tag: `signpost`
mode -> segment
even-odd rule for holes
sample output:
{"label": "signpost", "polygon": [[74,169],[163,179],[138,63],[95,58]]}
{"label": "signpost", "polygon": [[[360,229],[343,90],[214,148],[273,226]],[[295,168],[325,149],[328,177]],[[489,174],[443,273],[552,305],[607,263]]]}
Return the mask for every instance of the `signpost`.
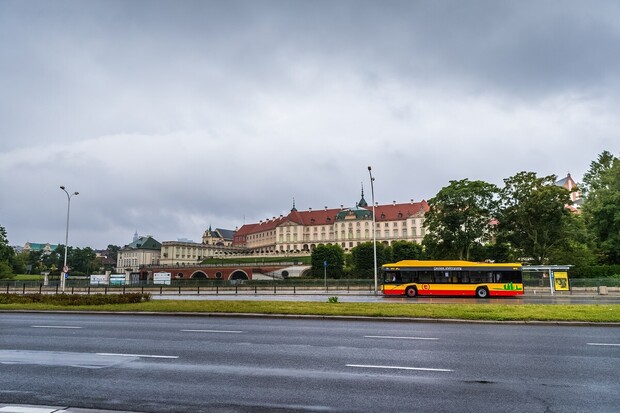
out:
{"label": "signpost", "polygon": [[170,285],[171,283],[171,273],[169,272],[159,272],[153,274],[153,284],[166,285]]}
{"label": "signpost", "polygon": [[327,290],[327,286],[326,271],[328,264],[327,260],[325,260],[324,263],[324,273],[325,287],[326,292]]}

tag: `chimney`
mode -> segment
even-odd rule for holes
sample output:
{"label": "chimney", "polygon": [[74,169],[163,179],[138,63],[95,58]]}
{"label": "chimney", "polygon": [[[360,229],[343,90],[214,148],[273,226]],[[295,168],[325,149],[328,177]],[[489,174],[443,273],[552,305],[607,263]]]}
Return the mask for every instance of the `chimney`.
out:
{"label": "chimney", "polygon": [[414,199],[410,199],[412,205],[414,203]]}
{"label": "chimney", "polygon": [[312,208],[309,208],[310,213],[312,210]]}
{"label": "chimney", "polygon": [[396,201],[393,201],[393,205],[395,206],[396,205]]}
{"label": "chimney", "polygon": [[324,207],[325,209],[326,212],[328,208],[327,206]]}

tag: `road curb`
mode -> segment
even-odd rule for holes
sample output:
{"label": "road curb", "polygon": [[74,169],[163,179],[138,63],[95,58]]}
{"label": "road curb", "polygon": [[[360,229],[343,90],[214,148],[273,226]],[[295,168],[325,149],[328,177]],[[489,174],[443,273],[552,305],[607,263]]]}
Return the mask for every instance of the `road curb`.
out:
{"label": "road curb", "polygon": [[620,322],[563,321],[557,320],[553,321],[535,320],[476,320],[411,317],[381,317],[334,315],[314,315],[247,313],[192,312],[147,312],[107,311],[75,311],[53,310],[0,310],[0,313],[51,314],[75,314],[98,315],[143,316],[164,316],[197,317],[262,318],[318,320],[351,321],[359,321],[429,323],[476,324],[501,325],[558,326],[585,327],[620,327]]}

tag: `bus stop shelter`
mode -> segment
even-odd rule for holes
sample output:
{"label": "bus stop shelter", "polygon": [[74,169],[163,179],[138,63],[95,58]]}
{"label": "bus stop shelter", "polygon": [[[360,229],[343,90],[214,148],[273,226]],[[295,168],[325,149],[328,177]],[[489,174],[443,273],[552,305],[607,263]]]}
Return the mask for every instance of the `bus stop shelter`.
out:
{"label": "bus stop shelter", "polygon": [[525,265],[521,268],[524,275],[529,274],[541,274],[543,280],[548,278],[551,294],[553,295],[555,291],[570,291],[570,285],[568,279],[568,272],[571,266],[572,265]]}

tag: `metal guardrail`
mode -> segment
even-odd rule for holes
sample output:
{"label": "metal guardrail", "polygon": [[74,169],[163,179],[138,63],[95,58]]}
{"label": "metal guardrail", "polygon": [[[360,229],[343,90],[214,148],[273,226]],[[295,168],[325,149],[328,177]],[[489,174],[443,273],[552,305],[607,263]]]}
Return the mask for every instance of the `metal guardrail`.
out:
{"label": "metal guardrail", "polygon": [[[283,294],[296,294],[311,291],[368,292],[374,292],[374,285],[373,280],[328,280],[326,285],[324,280],[317,279],[303,280],[245,280],[241,281],[213,280],[172,280],[170,285],[154,285],[152,281],[121,285],[90,285],[89,280],[74,280],[68,278],[64,293],[71,294],[113,294],[135,292],[158,294],[210,294],[231,293],[256,294],[260,293]],[[52,280],[46,287],[39,281],[0,280],[0,293],[13,294],[39,293],[44,294],[58,294],[63,293],[58,280]],[[596,289],[602,286],[613,288],[620,287],[620,279],[612,278],[598,278],[596,279],[570,279],[571,289]],[[523,281],[525,289],[549,288],[549,279],[532,279]]]}
{"label": "metal guardrail", "polygon": [[151,284],[137,285],[103,286],[66,286],[64,293],[59,284],[44,286],[40,284],[36,285],[18,284],[7,284],[0,290],[0,294],[103,294],[148,293],[153,295],[192,294],[267,294],[302,294],[306,292],[315,292],[319,290],[327,292],[336,291],[340,293],[363,292],[372,293],[374,284],[370,283],[363,285],[354,285],[348,284],[320,286],[312,285],[280,285],[276,284],[248,285],[205,285],[189,286],[155,285]]}

